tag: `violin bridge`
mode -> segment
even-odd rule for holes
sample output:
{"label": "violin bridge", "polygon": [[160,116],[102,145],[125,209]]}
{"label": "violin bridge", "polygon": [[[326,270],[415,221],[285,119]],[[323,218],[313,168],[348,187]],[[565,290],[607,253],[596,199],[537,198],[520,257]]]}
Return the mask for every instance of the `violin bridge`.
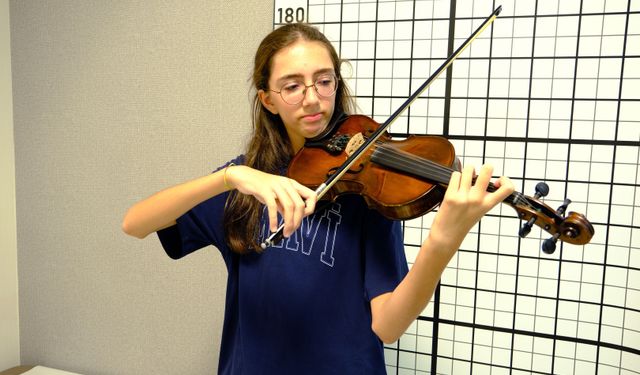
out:
{"label": "violin bridge", "polygon": [[362,133],[357,133],[350,139],[345,149],[345,153],[346,152],[348,156],[350,156],[356,151],[357,151],[360,146],[366,142]]}

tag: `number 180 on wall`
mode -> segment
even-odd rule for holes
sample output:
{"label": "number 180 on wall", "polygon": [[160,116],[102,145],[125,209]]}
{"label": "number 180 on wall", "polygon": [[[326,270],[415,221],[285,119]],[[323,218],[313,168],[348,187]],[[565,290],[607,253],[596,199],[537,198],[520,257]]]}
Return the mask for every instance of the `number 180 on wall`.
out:
{"label": "number 180 on wall", "polygon": [[283,24],[303,22],[307,22],[307,15],[308,3],[307,1],[285,0],[276,0],[274,6],[274,24]]}

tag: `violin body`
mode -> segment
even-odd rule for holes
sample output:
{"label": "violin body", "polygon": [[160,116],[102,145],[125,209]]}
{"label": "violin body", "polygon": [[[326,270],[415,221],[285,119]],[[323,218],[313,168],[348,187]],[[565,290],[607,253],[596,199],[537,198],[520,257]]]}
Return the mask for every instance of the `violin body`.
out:
{"label": "violin body", "polygon": [[[324,137],[318,140],[308,140],[304,147],[295,155],[289,166],[287,176],[308,187],[315,188],[322,185],[340,170],[342,174],[321,198],[334,200],[341,194],[360,194],[369,206],[388,218],[396,220],[406,220],[421,216],[437,207],[441,203],[452,172],[461,170],[452,144],[443,137],[410,135],[406,139],[394,140],[371,118],[361,115],[351,115],[338,124]],[[548,194],[548,185],[539,182],[534,198],[515,192],[502,202],[515,209],[520,219],[526,222],[520,230],[519,235],[524,238],[534,224],[553,236],[544,241],[542,248],[547,253],[553,253],[557,240],[577,245],[583,245],[589,242],[594,234],[594,228],[584,215],[574,212],[563,215],[571,201],[566,198],[564,204],[555,210],[537,199]],[[356,158],[345,172],[344,169],[352,155]],[[369,138],[376,139],[374,143],[364,145]],[[495,191],[495,187],[490,183],[487,191]]]}
{"label": "violin body", "polygon": [[[437,207],[444,197],[446,186],[419,176],[419,172],[408,170],[400,172],[387,164],[385,158],[376,153],[379,149],[375,145],[362,154],[356,162],[333,186],[323,198],[334,200],[341,194],[360,194],[369,206],[388,218],[398,220],[406,220],[421,216]],[[336,129],[320,141],[310,142],[296,154],[289,166],[287,176],[308,187],[315,188],[321,184],[341,166],[359,144],[360,137],[367,138],[381,126],[371,118],[361,115],[351,115],[341,123],[336,124]],[[401,140],[392,140],[386,132],[379,139],[379,143],[402,152],[452,168],[460,169],[453,145],[446,138],[435,136],[419,136],[413,135]],[[407,169],[412,169],[410,162]]]}

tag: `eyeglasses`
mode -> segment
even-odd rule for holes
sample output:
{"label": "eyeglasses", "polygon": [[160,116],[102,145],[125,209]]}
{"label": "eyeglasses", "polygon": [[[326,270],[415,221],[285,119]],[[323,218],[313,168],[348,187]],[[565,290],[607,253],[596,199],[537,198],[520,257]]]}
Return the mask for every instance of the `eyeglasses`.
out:
{"label": "eyeglasses", "polygon": [[300,103],[304,100],[308,88],[313,87],[318,95],[321,97],[326,98],[333,96],[337,89],[338,78],[333,74],[325,74],[317,77],[312,85],[305,85],[304,82],[298,81],[292,81],[284,83],[280,90],[281,91],[269,90],[279,94],[285,103],[292,105],[296,105]]}

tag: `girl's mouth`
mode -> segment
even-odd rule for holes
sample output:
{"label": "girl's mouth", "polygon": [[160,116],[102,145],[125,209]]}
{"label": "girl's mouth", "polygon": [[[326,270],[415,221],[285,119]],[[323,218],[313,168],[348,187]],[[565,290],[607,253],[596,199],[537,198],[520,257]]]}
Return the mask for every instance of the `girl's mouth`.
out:
{"label": "girl's mouth", "polygon": [[303,119],[308,122],[314,122],[319,121],[322,117],[322,113],[317,113],[315,114],[314,114],[303,116]]}

